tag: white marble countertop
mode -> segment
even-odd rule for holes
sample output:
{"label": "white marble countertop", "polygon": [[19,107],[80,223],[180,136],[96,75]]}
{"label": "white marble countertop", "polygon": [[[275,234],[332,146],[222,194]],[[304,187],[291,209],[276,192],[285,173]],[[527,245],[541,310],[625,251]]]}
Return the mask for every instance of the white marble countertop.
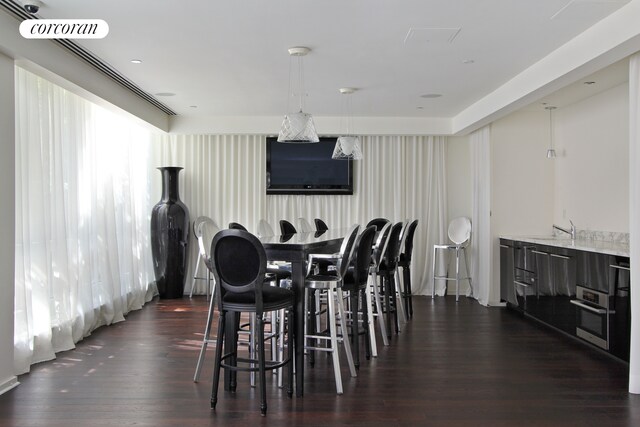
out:
{"label": "white marble countertop", "polygon": [[593,252],[629,257],[629,247],[628,243],[623,243],[611,241],[584,239],[577,238],[573,241],[569,238],[549,236],[499,236],[504,239],[557,247]]}

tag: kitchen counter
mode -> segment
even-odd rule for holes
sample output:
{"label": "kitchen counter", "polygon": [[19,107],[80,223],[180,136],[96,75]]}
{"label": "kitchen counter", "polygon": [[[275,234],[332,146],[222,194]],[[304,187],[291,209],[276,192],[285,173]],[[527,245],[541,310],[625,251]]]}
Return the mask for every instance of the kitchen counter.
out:
{"label": "kitchen counter", "polygon": [[525,242],[535,244],[566,248],[612,255],[629,257],[629,244],[611,241],[584,239],[577,238],[573,241],[569,238],[549,236],[500,236],[500,238],[515,241]]}

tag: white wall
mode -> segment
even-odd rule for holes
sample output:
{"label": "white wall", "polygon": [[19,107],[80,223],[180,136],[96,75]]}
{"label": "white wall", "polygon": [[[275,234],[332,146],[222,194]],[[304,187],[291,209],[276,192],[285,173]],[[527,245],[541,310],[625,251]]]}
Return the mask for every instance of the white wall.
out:
{"label": "white wall", "polygon": [[13,202],[15,198],[15,127],[14,64],[12,59],[0,54],[0,186],[0,196],[8,209],[4,209],[3,218],[0,222],[0,291],[2,295],[0,299],[0,394],[18,384],[13,372],[14,292],[14,265],[15,239]]}
{"label": "white wall", "polygon": [[629,232],[629,168],[628,155],[629,105],[628,84],[625,83],[575,104],[556,110],[554,118],[555,127],[554,140],[558,155],[555,161],[555,194],[553,218],[554,223],[567,225],[570,218],[578,229],[618,232]]}
{"label": "white wall", "polygon": [[549,125],[548,114],[544,111],[537,112],[521,111],[495,122],[491,126],[491,156],[492,160],[491,193],[491,232],[493,243],[493,257],[491,302],[496,302],[499,297],[499,235],[548,235],[552,233],[554,189],[554,160],[545,158],[549,139]]}

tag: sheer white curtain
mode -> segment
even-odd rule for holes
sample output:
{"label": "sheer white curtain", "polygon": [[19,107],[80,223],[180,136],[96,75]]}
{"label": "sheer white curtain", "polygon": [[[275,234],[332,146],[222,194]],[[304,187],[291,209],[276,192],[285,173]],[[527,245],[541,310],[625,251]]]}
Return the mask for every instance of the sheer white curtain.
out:
{"label": "sheer white curtain", "polygon": [[[266,196],[265,137],[250,135],[168,135],[159,137],[153,146],[155,166],[171,165],[185,167],[181,182],[181,198],[189,207],[192,220],[201,215],[209,216],[224,228],[231,221],[239,222],[255,233],[259,219],[266,219],[276,231],[280,219],[294,220],[299,217],[309,219],[320,217],[332,228],[346,227],[354,223],[366,224],[373,217],[385,217],[393,221],[419,219],[419,226],[416,232],[412,268],[412,283],[415,294],[430,294],[431,263],[429,247],[441,239],[442,231],[446,229],[445,137],[366,136],[361,138],[364,160],[354,162],[354,196],[280,195]],[[190,270],[195,264],[198,249],[191,244]],[[195,293],[204,293],[204,281],[197,281]],[[159,196],[160,175],[156,175],[154,192]],[[188,277],[194,276],[191,270]]]}
{"label": "sheer white curtain", "polygon": [[56,352],[68,349],[99,326],[123,320],[129,310],[140,308],[154,292],[148,285],[154,281],[149,244],[149,215],[152,205],[148,193],[148,156],[151,133],[124,118],[87,101],[21,68],[16,68],[16,202],[15,309],[15,368],[17,374],[27,372],[31,364],[54,358]]}
{"label": "sheer white curtain", "polygon": [[[630,161],[630,247],[631,279],[632,283],[640,283],[640,171],[639,167],[640,163],[640,53],[630,57],[629,83],[630,135],[629,145]],[[640,395],[640,291],[630,294],[631,302],[631,331],[629,377],[629,392]]]}
{"label": "sheer white curtain", "polygon": [[481,129],[472,133],[470,137],[471,153],[472,187],[472,234],[469,255],[470,267],[475,298],[483,305],[488,305],[492,295],[491,275],[492,255],[492,249],[490,221],[491,197],[491,163],[490,140],[490,127],[486,126]]}

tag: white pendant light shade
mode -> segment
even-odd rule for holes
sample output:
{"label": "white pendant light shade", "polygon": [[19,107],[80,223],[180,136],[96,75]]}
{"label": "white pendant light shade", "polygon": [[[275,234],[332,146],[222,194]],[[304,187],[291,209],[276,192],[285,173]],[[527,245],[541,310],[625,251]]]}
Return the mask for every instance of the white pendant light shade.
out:
{"label": "white pendant light shade", "polygon": [[277,140],[279,142],[319,142],[319,138],[315,128],[315,125],[311,114],[303,112],[304,78],[303,67],[303,57],[311,50],[306,47],[293,47],[288,50],[290,57],[289,84],[289,94],[293,95],[292,77],[292,63],[295,56],[298,68],[296,89],[298,93],[299,103],[299,111],[295,113],[287,113],[284,118]]}
{"label": "white pendant light shade", "polygon": [[547,151],[547,158],[555,158],[556,156],[556,154],[555,149],[551,148],[550,147]]}
{"label": "white pendant light shade", "polygon": [[337,140],[332,156],[333,159],[348,159],[361,160],[363,157],[359,142],[359,138],[356,136],[340,136]]}
{"label": "white pendant light shade", "polygon": [[279,142],[300,142],[304,141],[309,142],[319,142],[319,138],[316,131],[314,122],[311,115],[301,111],[299,112],[285,115],[277,140]]}
{"label": "white pendant light shade", "polygon": [[[353,136],[350,132],[351,119],[350,115],[351,111],[351,98],[347,96],[343,98],[345,104],[346,134],[337,138],[332,157],[334,159],[348,159],[361,160],[363,156],[360,146],[360,142],[358,136]],[[357,90],[353,88],[340,88],[339,90],[342,95],[351,95]]]}

